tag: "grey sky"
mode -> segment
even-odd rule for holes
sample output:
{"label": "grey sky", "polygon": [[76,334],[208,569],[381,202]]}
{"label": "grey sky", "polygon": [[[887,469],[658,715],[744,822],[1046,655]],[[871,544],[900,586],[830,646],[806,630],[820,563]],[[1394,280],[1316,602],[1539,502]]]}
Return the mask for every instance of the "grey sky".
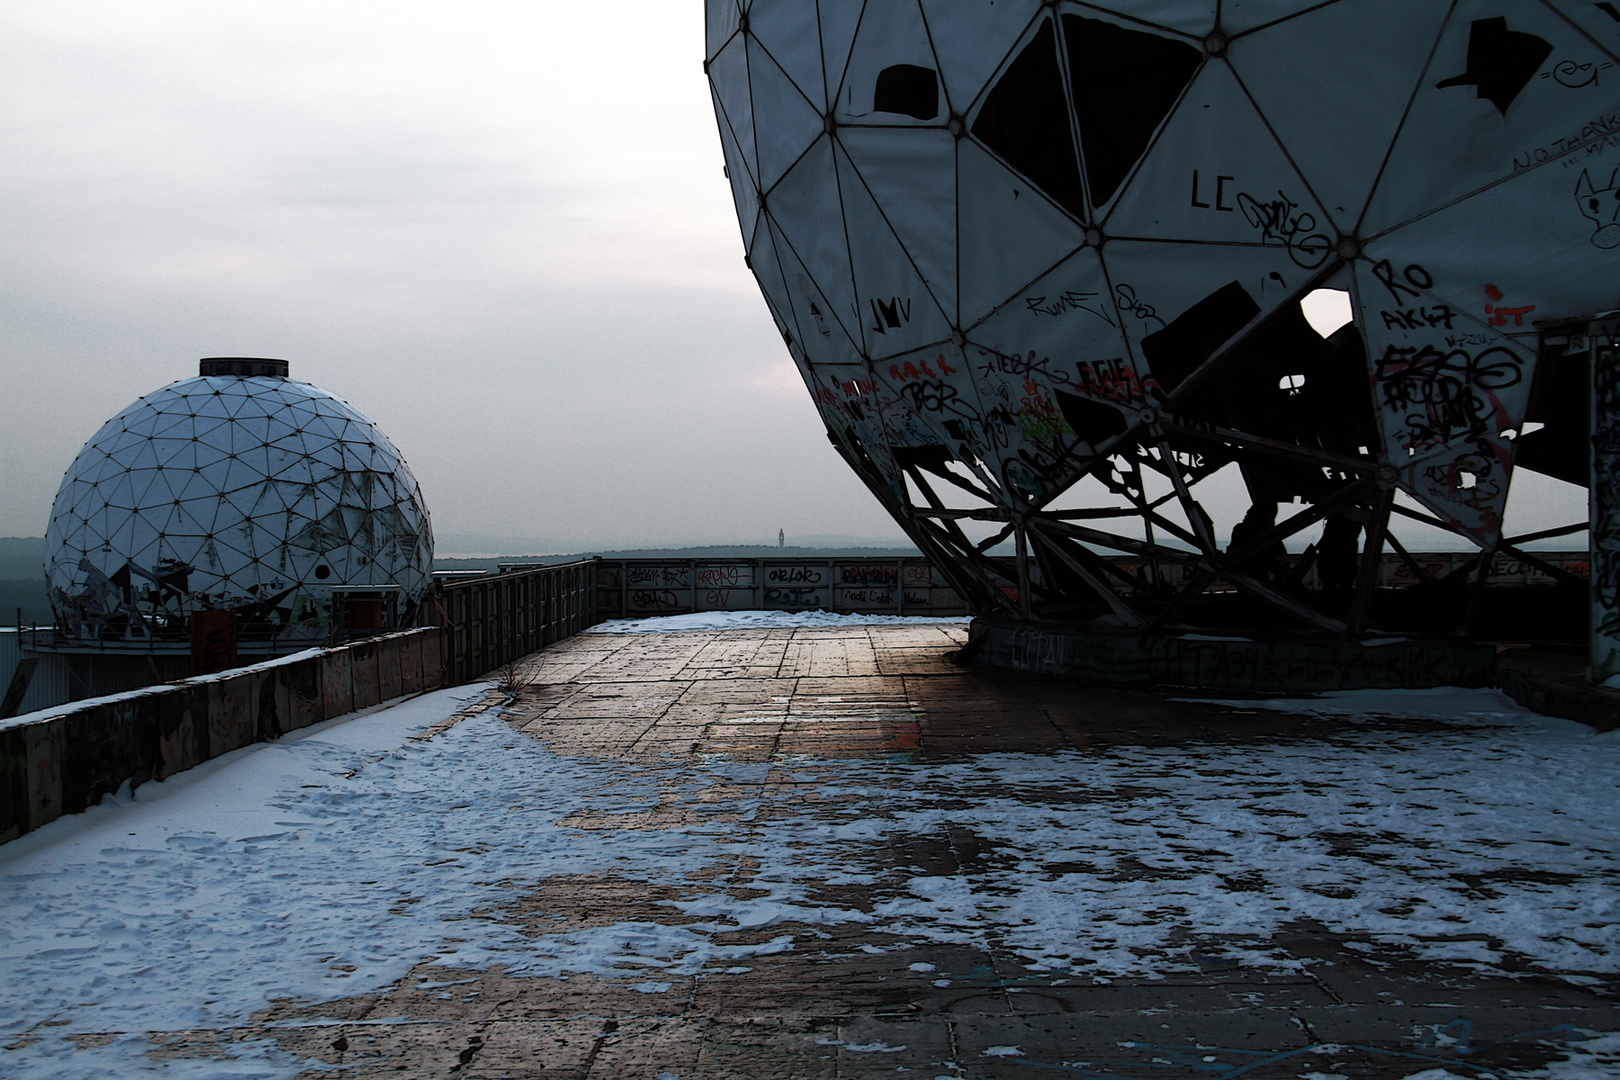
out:
{"label": "grey sky", "polygon": [[289,358],[293,374],[349,399],[380,423],[412,463],[441,534],[548,538],[565,547],[755,541],[828,532],[897,540],[901,535],[833,452],[744,264],[702,68],[702,13],[696,4],[633,2],[606,12],[576,3],[69,3],[0,9],[0,357],[0,535],[41,535],[61,474],[95,428],[142,393],[194,373],[199,355],[263,355]]}
{"label": "grey sky", "polygon": [[[299,377],[347,398],[383,426],[418,474],[444,550],[488,546],[466,538],[526,538],[568,549],[759,541],[833,534],[894,542],[904,538],[832,450],[745,266],[702,69],[703,29],[699,4],[633,1],[606,8],[569,2],[125,3],[61,0],[0,7],[0,536],[42,534],[60,475],[97,426],[141,394],[194,373],[201,355],[283,356]],[[1517,516],[1515,531],[1584,516],[1579,492],[1545,480],[1535,514]]]}

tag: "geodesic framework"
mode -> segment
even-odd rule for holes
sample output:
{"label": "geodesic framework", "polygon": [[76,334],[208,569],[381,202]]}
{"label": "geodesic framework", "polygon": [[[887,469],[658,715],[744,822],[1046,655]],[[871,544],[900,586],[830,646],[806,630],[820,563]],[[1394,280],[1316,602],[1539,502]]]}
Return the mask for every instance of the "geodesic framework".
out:
{"label": "geodesic framework", "polygon": [[[905,529],[981,610],[1164,626],[1181,620],[1217,580],[1303,622],[1342,633],[1366,622],[1374,569],[1395,512],[1465,535],[1487,552],[1503,546],[1502,516],[1516,457],[1571,474],[1556,431],[1526,433],[1537,362],[1535,321],[1615,307],[1620,280],[1620,7],[1574,0],[1116,0],[1104,3],[926,0],[707,0],[707,71],[749,264],[837,448]],[[1216,537],[1199,486],[1235,466],[1252,504],[1233,537]],[[1349,293],[1354,322],[1324,339],[1303,316],[1299,301],[1324,287]],[[1321,595],[1308,595],[1282,555],[1282,540],[1317,524]],[[1016,559],[991,554],[1011,539]]]}
{"label": "geodesic framework", "polygon": [[[105,424],[78,455],[59,487],[46,537],[47,579],[60,635],[84,640],[155,642],[187,639],[189,615],[200,610],[236,611],[240,636],[294,648],[325,638],[333,628],[335,594],[363,590],[392,595],[400,621],[408,620],[431,578],[432,528],[415,479],[397,449],[378,428],[350,404],[310,384],[270,375],[207,374],[171,384],[135,402]],[[264,370],[275,361],[203,361],[206,371]]]}

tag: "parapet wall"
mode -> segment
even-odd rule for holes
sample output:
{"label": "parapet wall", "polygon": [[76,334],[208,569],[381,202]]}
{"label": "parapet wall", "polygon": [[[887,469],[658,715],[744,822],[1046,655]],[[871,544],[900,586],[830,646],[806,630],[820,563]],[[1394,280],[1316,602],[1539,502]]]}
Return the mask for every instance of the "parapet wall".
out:
{"label": "parapet wall", "polygon": [[1319,635],[1186,633],[1151,635],[1123,629],[1026,624],[980,617],[973,621],[968,644],[959,656],[962,662],[1034,674],[1054,675],[1102,685],[1233,690],[1264,693],[1311,693],[1358,689],[1431,688],[1441,686],[1495,686],[1494,647],[1456,638],[1392,636],[1358,640],[1334,639]]}
{"label": "parapet wall", "polygon": [[446,686],[441,629],[434,627],[400,632],[299,654],[225,672],[69,704],[0,721],[0,844],[66,814],[82,811],[123,786],[166,777],[242,747],[397,698]]}

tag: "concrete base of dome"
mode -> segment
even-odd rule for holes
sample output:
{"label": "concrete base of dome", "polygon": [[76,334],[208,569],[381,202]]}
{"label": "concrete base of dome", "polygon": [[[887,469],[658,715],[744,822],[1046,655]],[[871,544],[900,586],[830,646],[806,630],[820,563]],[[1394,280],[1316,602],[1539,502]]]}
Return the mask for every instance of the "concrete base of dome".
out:
{"label": "concrete base of dome", "polygon": [[961,663],[1117,686],[1202,688],[1270,693],[1302,693],[1372,688],[1391,689],[1495,685],[1494,647],[1459,639],[1398,636],[1368,637],[1359,641],[1303,635],[1184,632],[1147,635],[1131,629],[1012,621],[980,617],[972,621],[969,643],[957,656]]}

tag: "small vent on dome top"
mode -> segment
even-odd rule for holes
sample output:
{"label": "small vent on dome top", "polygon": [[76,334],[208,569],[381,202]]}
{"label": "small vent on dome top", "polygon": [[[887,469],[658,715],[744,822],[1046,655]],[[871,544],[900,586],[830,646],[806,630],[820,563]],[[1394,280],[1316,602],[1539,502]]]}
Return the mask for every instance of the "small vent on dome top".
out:
{"label": "small vent on dome top", "polygon": [[289,374],[289,361],[278,359],[242,357],[214,357],[200,359],[199,366],[201,376],[235,377],[273,377],[286,378]]}

